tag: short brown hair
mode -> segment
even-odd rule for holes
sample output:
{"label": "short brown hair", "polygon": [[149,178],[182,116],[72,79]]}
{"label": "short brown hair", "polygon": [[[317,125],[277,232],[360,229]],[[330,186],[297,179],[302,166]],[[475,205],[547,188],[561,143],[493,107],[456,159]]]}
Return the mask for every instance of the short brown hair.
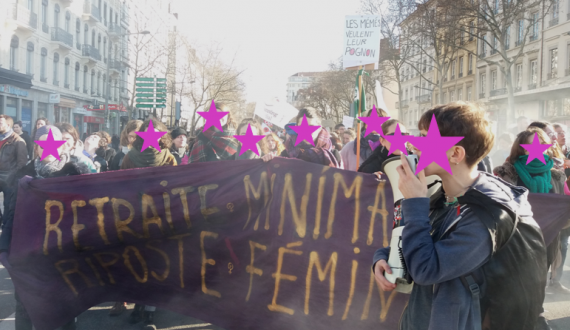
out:
{"label": "short brown hair", "polygon": [[130,120],[125,126],[121,133],[120,141],[120,145],[125,147],[130,145],[128,137],[129,136],[127,135],[133,131],[138,131],[144,122],[140,120]]}
{"label": "short brown hair", "polygon": [[492,131],[491,124],[484,111],[472,103],[460,102],[454,102],[443,105],[439,105],[425,112],[420,119],[418,125],[418,129],[428,131],[433,115],[435,116],[441,136],[451,136],[464,137],[456,145],[464,148],[466,153],[466,164],[471,167],[479,163],[493,148],[495,137]]}
{"label": "short brown hair", "polygon": [[355,139],[356,138],[356,134],[353,129],[348,129],[343,132],[344,133],[342,134],[349,135],[351,139]]}
{"label": "short brown hair", "polygon": [[[520,144],[527,144],[529,138],[537,134],[541,144],[550,144],[550,137],[541,129],[537,127],[529,127],[524,131],[520,132],[517,136],[512,146],[511,151],[509,158],[509,163],[513,164],[517,161],[520,156],[526,155],[525,150]],[[556,156],[556,149],[557,145],[555,143],[545,151],[547,155],[552,158]]]}
{"label": "short brown hair", "polygon": [[14,122],[12,117],[8,115],[2,114],[1,116],[0,114],[0,118],[4,118],[5,119],[7,123],[10,127],[11,129],[13,126]]}

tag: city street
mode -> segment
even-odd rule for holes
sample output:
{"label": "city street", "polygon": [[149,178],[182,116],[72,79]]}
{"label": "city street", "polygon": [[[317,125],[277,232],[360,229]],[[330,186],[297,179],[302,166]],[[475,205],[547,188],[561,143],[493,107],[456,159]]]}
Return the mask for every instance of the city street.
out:
{"label": "city street", "polygon": [[[94,307],[80,315],[77,320],[77,330],[120,329],[133,330],[142,328],[142,324],[138,324],[132,325],[128,323],[128,319],[130,312],[135,305],[129,304],[128,311],[117,317],[110,317],[108,313],[113,303],[106,303]],[[553,330],[565,330],[570,329],[570,295],[561,295],[550,293],[547,289],[547,297],[544,306],[546,315]],[[0,264],[0,330],[14,330],[14,313],[15,309],[14,290],[10,277],[6,269]],[[224,330],[212,324],[194,318],[163,310],[157,310],[155,321],[158,329],[165,330],[197,329],[202,330]],[[567,258],[564,269],[565,271],[562,280],[563,285],[570,288],[570,258]],[[3,205],[3,199],[0,194],[0,205]]]}

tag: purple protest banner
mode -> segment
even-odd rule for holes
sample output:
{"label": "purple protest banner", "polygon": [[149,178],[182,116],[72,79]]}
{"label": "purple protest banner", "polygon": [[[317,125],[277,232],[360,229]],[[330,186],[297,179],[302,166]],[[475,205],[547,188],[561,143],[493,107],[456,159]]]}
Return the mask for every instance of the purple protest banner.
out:
{"label": "purple protest banner", "polygon": [[[371,272],[372,255],[377,248],[388,246],[392,223],[392,194],[389,183],[376,181],[374,176],[330,168],[304,162],[279,158],[268,163],[258,160],[193,164],[179,167],[141,169],[65,178],[34,180],[26,178],[20,182],[10,258],[10,273],[18,294],[38,330],[52,330],[93,306],[107,301],[126,301],[152,305],[194,317],[230,329],[395,329],[408,296],[394,292],[386,293],[378,289]],[[543,194],[531,194],[529,200],[548,242],[567,222],[570,209],[569,197]]]}
{"label": "purple protest banner", "polygon": [[12,268],[10,272],[18,294],[38,330],[52,330],[94,305],[110,301],[126,301],[152,305],[201,319],[228,329],[396,329],[407,296],[396,292],[384,293],[376,285],[371,270],[372,255],[377,248],[388,246],[391,231],[393,199],[389,184],[375,180],[374,176],[325,167],[296,160],[277,159],[267,164],[259,160],[194,164],[180,167],[140,169],[74,177],[38,180],[24,179],[20,182],[10,259]]}

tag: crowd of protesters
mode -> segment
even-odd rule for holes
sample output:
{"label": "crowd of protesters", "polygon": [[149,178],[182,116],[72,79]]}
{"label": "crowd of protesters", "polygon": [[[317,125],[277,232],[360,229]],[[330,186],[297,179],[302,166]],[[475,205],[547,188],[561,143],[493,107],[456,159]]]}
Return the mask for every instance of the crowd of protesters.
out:
{"label": "crowd of protesters", "polygon": [[[567,127],[562,124],[539,121],[532,122],[526,117],[518,118],[516,127],[495,138],[483,111],[470,103],[456,102],[435,107],[424,114],[419,123],[420,136],[426,136],[432,115],[437,119],[442,136],[465,136],[462,140],[447,152],[454,176],[433,163],[426,168],[425,175],[438,175],[443,181],[443,190],[438,198],[426,198],[425,176],[411,174],[405,161],[400,168],[400,189],[406,198],[401,205],[407,229],[403,237],[405,260],[415,284],[409,303],[402,318],[401,329],[480,329],[483,320],[483,329],[550,329],[542,313],[548,269],[550,274],[547,290],[553,293],[570,295],[570,291],[560,283],[567,251],[570,229],[565,229],[546,247],[530,211],[526,193],[570,194],[567,178],[570,171],[570,152],[565,139]],[[240,155],[242,145],[233,135],[244,135],[250,126],[254,135],[262,135],[261,123],[252,117],[237,122],[230,106],[216,102],[217,111],[229,112],[221,121],[222,130],[212,127],[205,131],[197,127],[195,137],[178,127],[170,130],[161,122],[155,119],[129,121],[119,136],[111,136],[104,131],[94,132],[82,138],[72,125],[65,123],[50,124],[46,118],[38,118],[31,136],[22,130],[22,123],[0,114],[0,190],[4,195],[3,231],[0,240],[0,261],[7,262],[19,179],[27,175],[38,179],[139,168],[183,165],[201,162],[258,159],[268,162],[277,157],[291,158],[336,168],[380,175],[384,161],[406,154],[399,151],[389,155],[390,143],[385,137],[394,135],[398,128],[402,135],[409,135],[407,128],[396,119],[387,120],[378,132],[366,133],[367,125],[362,125],[360,133],[339,123],[332,132],[322,127],[318,111],[312,108],[301,109],[284,129],[271,132],[257,144],[257,151],[249,150]],[[508,258],[493,250],[496,236],[489,235],[489,222],[481,221],[477,208],[477,200],[484,198],[506,213],[516,209],[520,218],[515,238],[505,243],[505,249],[511,252]],[[374,255],[373,271],[382,290],[390,291],[396,287],[382,276],[391,270],[387,263],[389,250],[381,249]],[[128,319],[132,323],[141,323],[145,329],[156,329],[154,318],[155,307],[137,304]],[[46,140],[50,129],[55,140],[67,141],[59,148],[60,160],[50,155],[41,161],[42,149],[32,141]],[[545,163],[535,160],[527,164],[528,154],[519,144],[531,144],[535,134],[542,144],[553,144],[544,153]],[[478,313],[470,292],[463,282],[472,275],[488,286]],[[142,150],[144,140],[135,133],[147,131],[151,121],[155,131],[169,132],[159,139],[160,151],[152,147]],[[304,116],[310,126],[320,126],[312,135],[313,141],[296,142],[296,132],[290,128],[301,124]],[[32,325],[16,293],[16,330],[32,330]],[[112,317],[126,312],[126,302],[116,302],[109,312]],[[513,293],[506,281],[532,285]],[[502,272],[512,278],[486,276],[486,271]],[[488,288],[512,294],[512,297],[501,297]],[[421,155],[421,151],[408,144],[408,153]],[[525,300],[512,308],[509,298]],[[384,109],[376,109],[378,116],[389,117]],[[76,329],[73,320],[62,329]],[[515,326],[506,326],[504,322],[514,322]],[[533,269],[523,269],[534,262]]]}

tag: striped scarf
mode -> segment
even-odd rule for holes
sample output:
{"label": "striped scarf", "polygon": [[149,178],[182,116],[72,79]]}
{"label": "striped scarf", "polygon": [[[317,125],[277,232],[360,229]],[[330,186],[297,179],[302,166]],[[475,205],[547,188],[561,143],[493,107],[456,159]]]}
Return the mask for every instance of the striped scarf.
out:
{"label": "striped scarf", "polygon": [[231,128],[225,128],[223,133],[214,127],[212,127],[206,131],[199,134],[189,156],[189,163],[203,162],[223,160],[232,160],[239,147],[237,140],[232,136],[235,135],[235,129]]}

